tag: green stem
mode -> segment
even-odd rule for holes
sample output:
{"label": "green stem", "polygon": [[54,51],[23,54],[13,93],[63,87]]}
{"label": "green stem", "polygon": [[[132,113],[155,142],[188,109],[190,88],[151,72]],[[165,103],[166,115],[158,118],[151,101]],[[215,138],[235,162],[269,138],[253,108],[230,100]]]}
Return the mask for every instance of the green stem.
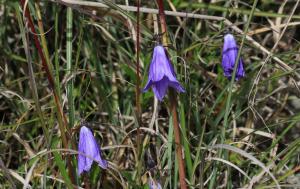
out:
{"label": "green stem", "polygon": [[[61,132],[61,136],[62,142],[64,148],[68,149],[68,145],[70,137],[69,135],[70,133],[67,126],[67,120],[62,108],[58,95],[56,91],[54,80],[51,72],[46,60],[41,44],[38,38],[38,35],[32,35],[33,41],[34,39],[34,44],[37,49],[40,59],[41,57],[41,62],[44,70],[45,70],[47,78],[49,83],[49,87],[51,88],[58,113],[57,116],[59,128]],[[26,2],[28,1],[24,0],[20,0],[21,7],[24,11],[24,15],[27,22],[27,26],[28,26],[32,33],[36,33],[35,27],[28,7]],[[68,160],[67,161],[69,172],[72,182],[75,183],[75,179],[74,175],[73,166],[71,162],[71,157],[67,156]]]}
{"label": "green stem", "polygon": [[[226,103],[224,118],[222,131],[221,134],[221,139],[220,143],[223,144],[225,140],[226,130],[228,126],[228,116],[229,118],[231,104],[232,90],[234,83],[239,60],[241,55],[242,50],[250,24],[251,21],[254,14],[254,9],[255,11],[258,0],[255,0],[252,7],[249,17],[249,18],[245,27],[244,32],[240,46],[237,57],[235,61],[235,64],[231,79],[229,87],[229,91]],[[218,166],[215,167],[213,171],[213,175],[209,186],[210,189],[214,188],[214,186],[217,174],[217,170]],[[218,156],[221,157],[223,152],[222,150],[219,150]]]}
{"label": "green stem", "polygon": [[222,144],[225,140],[225,134],[228,124],[228,119],[230,112],[231,101],[232,93],[232,89],[235,81],[236,73],[238,65],[239,60],[241,55],[242,50],[246,37],[246,35],[248,31],[253,14],[257,4],[258,0],[255,0],[252,7],[251,13],[247,22],[242,39],[238,53],[237,57],[235,61],[235,64],[231,79],[229,87],[229,92],[228,97],[226,103],[225,113],[224,117],[223,128],[221,138],[221,142]]}
{"label": "green stem", "polygon": [[[55,8],[55,25],[54,23],[55,35],[54,43],[55,49],[54,55],[55,69],[55,84],[57,93],[59,97],[61,97],[60,84],[60,80],[59,73],[60,69],[59,62],[59,53],[58,48],[59,50],[58,43],[58,39],[59,33],[58,28],[59,12],[57,6]],[[60,99],[59,99],[60,101],[62,100]]]}
{"label": "green stem", "polygon": [[67,28],[66,26],[67,32],[66,36],[67,38],[66,51],[67,69],[67,73],[68,77],[72,77],[70,78],[67,84],[67,93],[69,112],[69,126],[71,129],[74,125],[74,106],[73,87],[73,80],[72,73],[73,75],[72,58],[72,23],[73,21],[72,10],[69,6],[67,9]]}

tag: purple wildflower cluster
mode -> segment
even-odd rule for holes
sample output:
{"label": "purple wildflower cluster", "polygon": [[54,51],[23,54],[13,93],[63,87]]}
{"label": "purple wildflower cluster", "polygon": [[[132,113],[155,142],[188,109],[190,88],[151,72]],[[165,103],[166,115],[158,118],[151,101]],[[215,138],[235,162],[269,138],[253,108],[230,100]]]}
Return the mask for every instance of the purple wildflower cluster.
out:
{"label": "purple wildflower cluster", "polygon": [[[182,86],[176,78],[176,74],[168,56],[165,48],[161,45],[157,45],[154,49],[152,60],[150,66],[147,84],[146,85],[143,90],[145,93],[151,86],[155,95],[158,100],[162,101],[167,92],[168,88],[170,87],[174,89],[178,92],[186,92]],[[101,150],[96,141],[91,130],[85,126],[81,126],[80,133],[78,148],[79,153],[78,158],[78,173],[79,175],[86,170],[88,172],[91,168],[93,161],[97,162],[100,167],[106,170],[108,166],[108,162],[101,157]],[[222,67],[224,72],[224,76],[231,80],[231,78],[234,70],[234,66],[238,55],[238,47],[234,38],[232,34],[226,34],[224,38],[224,43],[222,57]],[[243,66],[243,60],[240,58],[238,62],[235,80],[238,80],[245,76],[245,72]],[[149,183],[150,189],[160,189],[162,188],[159,182],[157,182],[151,179]]]}
{"label": "purple wildflower cluster", "polygon": [[[147,91],[151,86],[155,95],[158,100],[162,101],[166,93],[168,88],[170,87],[174,88],[177,92],[185,92],[184,88],[181,85],[176,78],[176,74],[164,47],[158,44],[154,49],[152,60],[150,66],[147,84],[146,85],[143,90],[143,92]],[[235,62],[237,58],[238,54],[238,47],[234,38],[232,34],[226,34],[224,38],[224,43],[222,57],[222,67],[224,72],[224,76],[231,79],[234,69]],[[245,76],[245,72],[243,66],[243,60],[240,58],[238,62],[237,71],[236,70],[235,80],[238,80]]]}

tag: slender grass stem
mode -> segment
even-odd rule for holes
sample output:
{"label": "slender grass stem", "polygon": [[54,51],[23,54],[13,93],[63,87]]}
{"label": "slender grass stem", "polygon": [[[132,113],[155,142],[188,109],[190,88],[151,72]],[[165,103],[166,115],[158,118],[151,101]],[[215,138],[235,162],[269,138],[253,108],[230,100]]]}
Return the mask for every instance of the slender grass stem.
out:
{"label": "slender grass stem", "polygon": [[[55,21],[54,25],[55,35],[54,43],[55,49],[54,55],[55,69],[55,81],[56,91],[59,97],[61,97],[60,84],[60,80],[59,73],[60,69],[59,60],[59,51],[58,46],[59,46],[58,42],[59,34],[58,28],[59,16],[59,12],[57,6],[55,8]],[[61,99],[60,100],[61,102]]]}
{"label": "slender grass stem", "polygon": [[252,6],[251,14],[250,15],[247,22],[242,39],[239,49],[237,57],[235,61],[235,64],[231,79],[229,87],[229,91],[228,96],[226,103],[225,113],[224,117],[223,126],[221,137],[221,142],[222,144],[225,140],[225,133],[228,126],[228,116],[229,118],[231,104],[232,90],[235,81],[236,73],[237,69],[239,60],[241,55],[242,49],[245,42],[246,36],[247,33],[253,16],[254,11],[256,7],[258,0],[255,0]]}
{"label": "slender grass stem", "polygon": [[137,132],[137,155],[138,159],[137,166],[137,184],[140,184],[141,177],[142,161],[142,154],[141,135],[140,129],[141,123],[141,113],[140,94],[140,0],[137,0],[137,13],[136,20],[137,18],[136,29],[136,92],[136,112],[138,113],[136,113],[138,125]]}
{"label": "slender grass stem", "polygon": [[[228,126],[228,118],[230,113],[231,105],[232,89],[235,81],[236,73],[243,46],[246,38],[246,35],[248,31],[250,25],[258,0],[255,0],[252,6],[251,12],[249,16],[248,20],[243,33],[244,33],[242,39],[239,49],[237,57],[235,61],[235,64],[231,79],[229,87],[228,98],[227,96],[225,111],[224,117],[223,126],[221,134],[221,138],[220,142],[222,145],[225,141],[226,135],[226,130]],[[214,188],[218,166],[215,167],[213,171],[213,175],[212,179],[210,183],[210,187],[208,188]],[[220,156],[222,156],[223,150],[221,149],[218,154]]]}
{"label": "slender grass stem", "polygon": [[[66,33],[67,40],[66,49],[67,71],[67,75],[70,76],[73,74],[72,57],[72,29],[73,21],[72,10],[69,6],[67,9],[67,35]],[[71,129],[74,125],[74,118],[75,114],[74,107],[73,85],[73,77],[68,81],[67,88],[68,105],[69,109],[69,126]]]}
{"label": "slender grass stem", "polygon": [[136,84],[136,105],[138,121],[140,121],[141,117],[141,112],[140,95],[140,60],[140,0],[137,0],[137,9],[138,7],[137,16],[136,33],[136,75],[137,79]]}
{"label": "slender grass stem", "polygon": [[[21,35],[24,46],[24,48],[28,64],[30,86],[32,90],[33,96],[38,114],[40,119],[45,137],[46,142],[48,142],[49,136],[48,130],[46,124],[43,112],[42,111],[37,90],[36,81],[34,75],[33,67],[32,64],[32,60],[31,55],[29,51],[29,37],[27,32],[25,35],[25,29],[23,24],[22,21],[20,13],[17,11],[16,11],[19,25],[21,31]],[[16,9],[17,10],[17,6]]]}
{"label": "slender grass stem", "polygon": [[[53,93],[54,99],[58,112],[58,116],[57,116],[59,124],[59,128],[61,132],[62,141],[64,148],[68,149],[68,139],[70,139],[67,124],[67,120],[64,114],[60,103],[59,98],[55,90],[55,85],[54,80],[49,68],[43,51],[39,40],[37,35],[32,35],[34,40],[34,43],[38,51],[39,56],[40,56],[43,68],[45,70],[49,85]],[[20,0],[21,6],[24,11],[25,21],[26,19],[26,25],[28,26],[32,33],[36,33],[36,32],[29,10],[28,5],[26,0]],[[71,156],[66,156],[68,157],[68,161],[67,162],[69,171],[69,175],[73,183],[75,183],[75,180],[73,168],[71,161]]]}

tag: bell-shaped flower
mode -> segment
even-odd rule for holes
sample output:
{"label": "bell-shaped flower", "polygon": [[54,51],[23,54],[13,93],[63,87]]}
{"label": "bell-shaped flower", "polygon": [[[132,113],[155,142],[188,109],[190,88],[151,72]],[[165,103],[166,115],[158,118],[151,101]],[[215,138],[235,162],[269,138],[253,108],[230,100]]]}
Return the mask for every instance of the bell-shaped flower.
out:
{"label": "bell-shaped flower", "polygon": [[[224,38],[224,43],[222,57],[222,65],[224,73],[224,76],[228,78],[229,79],[231,79],[234,69],[236,58],[237,60],[238,52],[238,47],[234,38],[233,35],[229,34],[226,34]],[[238,62],[235,78],[235,80],[239,80],[241,78],[245,76],[245,70],[244,72],[243,61],[241,57]]]}
{"label": "bell-shaped flower", "polygon": [[152,178],[149,183],[149,188],[152,189],[162,189],[162,187],[160,183],[156,181],[155,182]]}
{"label": "bell-shaped flower", "polygon": [[176,73],[175,75],[174,69],[166,53],[166,51],[164,47],[160,45],[159,45],[154,48],[154,50],[152,60],[150,66],[148,78],[148,82],[143,90],[144,92],[148,90],[151,86],[152,88],[154,93],[158,100],[162,101],[167,91],[168,87],[172,87],[173,88],[179,92],[185,92],[185,91],[176,78]]}
{"label": "bell-shaped flower", "polygon": [[106,169],[108,166],[108,162],[101,157],[101,150],[97,143],[97,142],[93,135],[92,131],[88,128],[84,126],[82,126],[80,130],[79,142],[78,147],[79,154],[78,155],[78,174],[80,175],[83,171],[87,171],[88,172],[91,168],[93,161],[97,162],[101,168]]}

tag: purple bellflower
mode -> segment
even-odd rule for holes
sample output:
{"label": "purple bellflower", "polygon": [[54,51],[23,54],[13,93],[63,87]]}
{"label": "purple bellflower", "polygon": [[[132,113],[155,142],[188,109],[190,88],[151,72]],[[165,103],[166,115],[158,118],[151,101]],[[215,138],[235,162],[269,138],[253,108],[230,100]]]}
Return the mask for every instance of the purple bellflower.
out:
{"label": "purple bellflower", "polygon": [[105,169],[109,166],[106,160],[102,159],[101,154],[101,150],[98,145],[95,138],[94,137],[92,131],[88,128],[84,126],[82,126],[80,130],[79,142],[78,146],[78,150],[80,154],[78,154],[78,172],[79,176],[83,171],[89,171],[94,160],[98,163],[101,168]]}
{"label": "purple bellflower", "polygon": [[[224,76],[228,78],[229,79],[231,79],[234,69],[235,62],[238,55],[238,47],[234,38],[233,35],[230,34],[226,34],[224,38],[224,42],[222,58],[222,65],[224,73]],[[235,79],[238,80],[246,75],[243,67],[243,61],[241,57],[238,62]]]}
{"label": "purple bellflower", "polygon": [[162,187],[160,183],[155,181],[152,179],[151,179],[149,183],[149,185],[150,189],[162,189]]}
{"label": "purple bellflower", "polygon": [[179,92],[185,92],[185,91],[176,78],[176,75],[173,67],[166,53],[166,51],[164,47],[160,45],[159,45],[154,48],[154,50],[152,60],[150,66],[149,72],[148,81],[144,89],[143,88],[143,92],[147,91],[151,86],[152,88],[154,93],[158,100],[162,101],[167,91],[168,87],[172,87],[173,88]]}

